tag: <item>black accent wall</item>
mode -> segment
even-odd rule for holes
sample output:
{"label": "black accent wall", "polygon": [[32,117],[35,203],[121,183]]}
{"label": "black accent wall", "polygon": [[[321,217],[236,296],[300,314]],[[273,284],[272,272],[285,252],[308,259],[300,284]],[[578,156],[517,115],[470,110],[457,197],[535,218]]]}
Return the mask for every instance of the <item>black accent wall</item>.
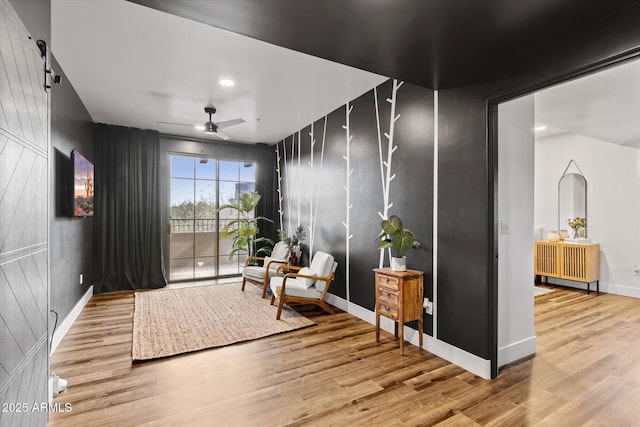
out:
{"label": "black accent wall", "polygon": [[497,127],[497,103],[547,86],[592,72],[628,59],[637,58],[640,53],[640,6],[634,6],[566,36],[524,52],[519,56],[463,82],[457,87],[439,92],[439,145],[438,310],[438,338],[492,362],[492,376],[497,376],[497,228],[495,215],[495,195],[497,191],[497,136],[493,135]]}
{"label": "black accent wall", "polygon": [[[381,140],[379,145],[375,97],[373,89],[350,102],[349,132],[352,136],[347,153],[346,118],[347,105],[343,106],[326,115],[326,136],[323,141],[325,117],[313,122],[314,145],[312,158],[311,124],[279,143],[283,220],[282,226],[287,232],[299,224],[313,230],[313,250],[321,250],[332,254],[338,262],[335,283],[331,285],[330,293],[346,299],[349,284],[349,301],[373,311],[375,307],[374,269],[379,266],[380,253],[377,249],[375,239],[381,229],[381,218],[377,212],[384,213],[383,180],[386,186],[386,167],[381,177],[381,155],[386,163],[388,156],[388,139],[383,135],[390,132],[390,119],[393,79],[376,87]],[[404,82],[396,91],[393,145],[398,147],[392,154],[391,173],[396,178],[390,181],[388,203],[393,205],[387,215],[398,214],[407,228],[411,229],[422,244],[420,249],[407,253],[408,268],[425,271],[425,296],[432,297],[433,167],[433,91]],[[347,160],[342,156],[348,156],[351,173],[349,180],[349,203],[352,207],[347,222],[347,193],[344,187],[347,181]],[[425,332],[432,334],[432,317],[425,318]],[[347,234],[351,236],[347,255]],[[389,258],[385,257],[384,266],[389,266]],[[350,267],[347,277],[347,259]],[[305,243],[310,246],[310,236]],[[344,223],[348,223],[348,233]]]}
{"label": "black accent wall", "polygon": [[[492,362],[492,376],[497,376],[497,248],[494,212],[497,165],[494,158],[498,141],[492,134],[497,119],[496,103],[638,56],[640,49],[640,6],[633,6],[619,13],[532,49],[460,83],[457,87],[439,91],[438,198],[438,339]],[[403,189],[397,193],[391,213],[398,213],[425,244],[432,235],[414,225],[422,219],[424,225],[433,223],[429,207],[433,203],[431,178],[432,167],[427,155],[416,146],[406,150],[400,143],[397,155],[403,156],[403,171],[412,179],[398,177]],[[344,243],[334,236],[345,236],[340,227],[346,207],[334,177],[345,175],[340,157],[344,152],[344,130],[337,128],[344,123],[344,108],[329,114],[329,158],[333,176],[321,178],[331,219],[323,224],[323,236],[332,236],[319,247],[337,253],[340,264],[336,286],[331,291],[345,297]],[[352,301],[371,310],[373,306],[373,290],[370,269],[378,263],[371,251],[373,232],[369,232],[369,243],[359,235],[376,226],[371,214],[377,212],[367,199],[352,193],[353,212],[358,222],[351,245],[351,261],[350,292]],[[370,93],[353,101],[354,167],[354,179],[359,191],[375,199],[380,192],[376,177],[379,163],[368,144],[357,144],[357,135],[366,135],[365,139],[371,139],[371,125],[364,124],[358,114],[369,108],[364,101]],[[409,266],[431,272],[432,267],[423,254],[415,265],[416,253],[409,253]],[[434,123],[420,123],[421,118],[433,115],[418,115],[412,127],[425,126],[423,137],[431,144]],[[279,144],[290,148],[295,134]],[[289,203],[296,203],[291,191],[285,191]],[[399,107],[403,101],[405,84],[399,93]],[[427,280],[426,295],[431,296],[431,280]],[[412,93],[433,92],[417,87]],[[431,321],[424,328],[431,332]],[[305,138],[307,128],[300,133]],[[288,186],[283,177],[283,188]],[[432,153],[431,145],[426,151]],[[413,157],[419,153],[423,158]]]}
{"label": "black accent wall", "polygon": [[[69,157],[73,149],[77,150],[95,165],[94,150],[93,121],[57,61],[52,55],[52,66],[56,73],[63,77],[60,84],[53,85],[51,92],[51,142],[53,146],[52,196],[55,200],[55,206],[52,210],[51,227],[51,270],[50,301],[51,309],[59,313],[59,323],[64,319],[93,283],[93,261],[94,245],[93,231],[94,217],[76,218],[69,217],[68,207],[72,183],[72,166]],[[83,273],[83,285],[78,279]]]}

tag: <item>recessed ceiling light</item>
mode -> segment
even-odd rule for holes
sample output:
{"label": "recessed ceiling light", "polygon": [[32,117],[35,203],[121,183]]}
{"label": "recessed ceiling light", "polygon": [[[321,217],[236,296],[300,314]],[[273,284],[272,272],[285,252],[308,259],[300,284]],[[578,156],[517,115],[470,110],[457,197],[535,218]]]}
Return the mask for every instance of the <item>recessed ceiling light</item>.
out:
{"label": "recessed ceiling light", "polygon": [[205,129],[204,125],[195,125],[194,128],[199,131],[203,131]]}
{"label": "recessed ceiling light", "polygon": [[232,80],[228,79],[222,79],[220,80],[219,81],[220,85],[228,87],[234,86],[235,84],[236,83]]}
{"label": "recessed ceiling light", "polygon": [[543,125],[535,126],[533,130],[537,132],[543,131],[547,129],[547,126]]}

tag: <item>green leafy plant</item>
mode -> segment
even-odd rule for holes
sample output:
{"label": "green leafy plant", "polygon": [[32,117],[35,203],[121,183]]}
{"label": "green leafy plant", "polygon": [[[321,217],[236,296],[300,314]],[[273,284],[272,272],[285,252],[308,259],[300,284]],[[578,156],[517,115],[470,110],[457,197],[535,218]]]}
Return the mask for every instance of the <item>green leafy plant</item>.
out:
{"label": "green leafy plant", "polygon": [[409,229],[404,228],[400,217],[396,215],[392,215],[388,220],[382,220],[382,232],[375,238],[380,240],[377,246],[378,249],[383,249],[390,248],[396,253],[398,257],[402,257],[412,248],[417,249],[420,245],[415,236]]}
{"label": "green leafy plant", "polygon": [[[268,254],[273,244],[273,240],[266,237],[256,237],[259,232],[258,221],[273,221],[263,216],[254,217],[255,209],[259,202],[261,197],[257,191],[241,193],[236,204],[231,203],[220,206],[216,212],[218,213],[225,209],[232,209],[238,213],[238,218],[228,222],[221,230],[222,238],[232,237],[232,250],[229,256],[231,260],[235,254],[246,252],[249,256],[258,255],[262,253]],[[264,246],[256,251],[257,244],[263,244]]]}
{"label": "green leafy plant", "polygon": [[291,251],[301,244],[301,243],[307,236],[307,231],[305,227],[300,224],[294,231],[290,237],[284,230],[278,230],[280,240],[285,243],[289,251]]}

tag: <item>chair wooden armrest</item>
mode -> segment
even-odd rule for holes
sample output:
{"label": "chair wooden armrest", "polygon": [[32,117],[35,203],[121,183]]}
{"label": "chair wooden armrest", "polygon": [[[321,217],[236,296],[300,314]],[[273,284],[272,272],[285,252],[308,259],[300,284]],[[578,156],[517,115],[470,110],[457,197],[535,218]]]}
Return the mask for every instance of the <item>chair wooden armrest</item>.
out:
{"label": "chair wooden armrest", "polygon": [[276,275],[279,276],[281,272],[281,270],[285,269],[298,271],[305,267],[293,266],[285,264],[278,267],[276,271]]}
{"label": "chair wooden armrest", "polygon": [[[288,262],[284,260],[282,260],[272,259],[268,264],[264,266],[266,268],[267,274],[270,269],[272,264],[285,264]],[[277,275],[277,272],[276,273]]]}
{"label": "chair wooden armrest", "polygon": [[297,277],[310,279],[317,280],[321,280],[327,282],[331,277],[332,276],[324,277],[313,275],[306,275],[295,273],[287,273],[284,277],[283,283],[283,287],[286,280],[288,278],[293,278]]}
{"label": "chair wooden armrest", "polygon": [[242,281],[241,290],[244,291],[246,283],[248,282],[256,284],[262,287],[262,298],[266,296],[267,289],[269,285],[271,276],[273,276],[275,267],[280,264],[286,264],[287,262],[277,257],[287,257],[284,251],[286,248],[284,242],[278,242],[273,248],[272,254],[277,255],[273,257],[261,256],[247,256],[242,273]]}
{"label": "chair wooden armrest", "polygon": [[[312,259],[310,268],[312,273],[319,271],[323,274],[330,273],[326,276],[322,276],[315,274],[299,274],[303,267],[285,265],[279,266],[276,272],[277,276],[272,280],[270,284],[272,292],[271,305],[278,299],[278,309],[276,315],[276,319],[280,319],[283,307],[285,303],[293,303],[312,304],[318,306],[330,314],[335,314],[333,310],[325,301],[328,290],[333,280],[337,265],[333,257],[325,252],[317,251]],[[295,291],[292,295],[288,295],[286,290],[287,282],[290,277],[292,280],[300,278],[309,279],[316,282],[314,283],[315,289],[308,292],[303,289],[303,285],[298,286],[297,282],[291,282],[290,287],[295,287]],[[326,282],[324,286],[316,286],[322,281]],[[279,275],[286,269],[284,276]]]}
{"label": "chair wooden armrest", "polygon": [[[286,286],[286,282],[288,278],[304,278],[316,280],[321,280],[326,282],[327,284],[323,292],[322,299],[324,299],[325,294],[326,294],[332,280],[333,280],[334,274],[332,271],[329,276],[325,277],[318,276],[314,275],[305,275],[294,273],[287,273],[284,277],[282,284],[281,293],[281,297],[284,297],[285,293]],[[297,267],[298,271],[303,267]]]}
{"label": "chair wooden armrest", "polygon": [[249,265],[250,261],[264,261],[265,257],[253,256],[251,256],[247,258],[245,262],[245,267]]}

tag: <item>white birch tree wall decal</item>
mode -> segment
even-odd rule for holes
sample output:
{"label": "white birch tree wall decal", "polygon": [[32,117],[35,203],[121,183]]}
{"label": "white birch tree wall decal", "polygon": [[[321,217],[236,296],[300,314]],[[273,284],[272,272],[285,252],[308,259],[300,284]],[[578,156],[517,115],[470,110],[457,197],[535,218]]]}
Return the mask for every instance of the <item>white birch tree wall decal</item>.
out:
{"label": "white birch tree wall decal", "polygon": [[[283,141],[283,148],[284,160],[283,164],[284,166],[285,184],[287,193],[289,197],[286,203],[287,209],[287,214],[288,226],[287,232],[289,232],[288,230],[291,230],[291,188],[289,185],[289,172],[287,169],[287,156],[286,141],[286,137]],[[282,228],[284,229],[284,224],[282,224]],[[293,140],[292,145],[293,147]]]}
{"label": "white birch tree wall decal", "polygon": [[[309,201],[309,223],[308,227],[309,233],[309,259],[312,260],[313,250],[313,234],[314,208],[313,201],[314,191],[314,186],[311,181],[307,189]],[[310,159],[308,163],[310,168],[310,170],[307,176],[314,177],[315,179],[316,175],[314,172],[314,148],[316,141],[314,135],[314,123],[311,123],[311,129],[309,133],[310,139]]]}
{"label": "white birch tree wall decal", "polygon": [[298,134],[298,160],[297,177],[296,182],[298,183],[297,206],[297,226],[299,227],[301,224],[301,206],[302,190],[304,186],[301,186],[302,183],[300,179],[301,177],[301,132],[299,129]]}
{"label": "white birch tree wall decal", "polygon": [[278,208],[279,219],[280,229],[284,228],[283,221],[283,212],[282,203],[283,199],[282,188],[281,182],[282,183],[281,169],[280,164],[281,166],[281,157],[279,148],[279,144],[276,144],[276,155],[277,161],[276,165],[277,179]]}
{"label": "white birch tree wall decal", "polygon": [[[310,208],[311,214],[309,232],[309,258],[312,260],[315,240],[315,233],[318,213],[319,199],[320,191],[315,191],[315,200],[311,197],[311,204]],[[314,181],[314,186],[321,184],[322,180],[317,178],[322,176],[324,151],[326,136],[327,117],[325,114],[324,121],[322,141],[320,156],[319,172],[312,176],[317,177]],[[316,141],[313,134],[315,130],[312,123],[311,138],[312,141],[311,146],[311,159],[310,164],[313,171],[314,163],[313,151]]]}
{"label": "white birch tree wall decal", "polygon": [[[396,115],[396,106],[397,92],[404,82],[393,79],[391,98],[385,100],[391,104],[389,120],[389,131],[384,133],[387,140],[386,160],[383,160],[383,145],[380,124],[378,99],[376,87],[374,90],[374,96],[376,115],[381,177],[383,198],[383,211],[378,213],[382,220],[388,219],[389,210],[393,205],[389,199],[391,183],[395,178],[396,174],[392,174],[392,165],[393,153],[397,150],[398,146],[394,144],[394,139],[395,123],[399,118],[401,114]],[[379,268],[382,268],[384,264],[384,249],[380,249]],[[390,248],[387,252],[390,258]]]}
{"label": "white birch tree wall decal", "polygon": [[291,175],[291,179],[286,183],[292,182],[292,186],[286,185],[288,186],[288,190],[289,222],[289,227],[286,234],[291,234],[293,229],[291,223],[291,207],[296,198],[298,190],[297,187],[298,182],[296,178],[295,155],[295,139],[296,135],[295,132],[292,136],[291,151],[291,155],[290,159],[291,163],[289,167],[288,166],[289,175]]}
{"label": "white birch tree wall decal", "polygon": [[350,211],[353,206],[350,201],[350,178],[353,172],[350,163],[350,144],[353,137],[350,133],[350,114],[353,108],[353,106],[347,101],[346,108],[346,124],[342,126],[346,132],[346,155],[342,155],[346,162],[346,182],[343,188],[346,194],[346,217],[342,224],[346,230],[346,269],[345,273],[346,291],[346,297],[348,303],[350,300],[350,249],[350,241],[353,236],[350,231]]}

